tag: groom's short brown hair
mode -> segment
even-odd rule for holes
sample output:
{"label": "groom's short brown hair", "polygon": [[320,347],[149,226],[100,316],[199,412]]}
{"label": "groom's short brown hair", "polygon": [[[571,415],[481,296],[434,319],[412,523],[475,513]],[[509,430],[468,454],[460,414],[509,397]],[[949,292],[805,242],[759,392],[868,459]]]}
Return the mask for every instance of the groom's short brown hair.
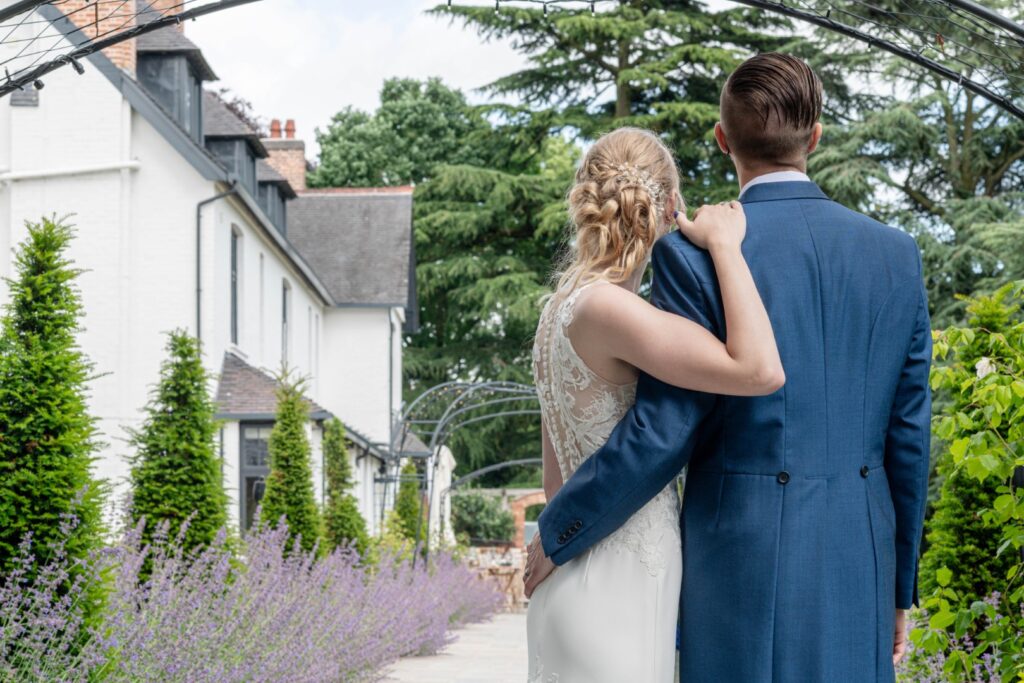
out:
{"label": "groom's short brown hair", "polygon": [[806,154],[812,131],[822,112],[822,87],[820,79],[806,63],[790,55],[770,52],[760,54],[745,61],[728,78],[721,95],[721,123],[731,151],[739,160],[749,163],[787,164],[802,159]]}

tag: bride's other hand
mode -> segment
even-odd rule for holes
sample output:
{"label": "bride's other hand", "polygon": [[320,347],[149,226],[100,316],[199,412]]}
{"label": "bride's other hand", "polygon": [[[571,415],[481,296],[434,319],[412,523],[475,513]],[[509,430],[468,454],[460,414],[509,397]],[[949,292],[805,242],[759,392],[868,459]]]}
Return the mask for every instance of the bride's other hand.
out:
{"label": "bride's other hand", "polygon": [[681,232],[698,247],[709,250],[720,248],[739,248],[744,239],[746,231],[746,219],[742,204],[736,201],[726,203],[700,206],[695,213],[691,222],[682,210],[676,213],[676,222]]}
{"label": "bride's other hand", "polygon": [[540,541],[539,532],[533,539],[529,545],[528,558],[524,574],[525,596],[529,599],[538,586],[557,568],[546,555]]}

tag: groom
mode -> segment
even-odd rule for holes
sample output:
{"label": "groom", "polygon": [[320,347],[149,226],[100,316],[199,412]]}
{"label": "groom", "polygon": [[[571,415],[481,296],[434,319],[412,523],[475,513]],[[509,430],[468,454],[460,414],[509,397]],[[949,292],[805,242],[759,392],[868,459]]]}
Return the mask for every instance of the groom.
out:
{"label": "groom", "polygon": [[[805,63],[789,55],[769,53],[750,58],[730,76],[721,96],[721,120],[714,130],[719,146],[735,163],[748,225],[744,251],[771,318],[787,376],[787,384],[773,395],[753,399],[717,396],[679,389],[641,375],[635,404],[602,448],[580,466],[539,517],[541,546],[531,548],[529,592],[555,567],[577,558],[617,528],[689,466],[682,514],[684,570],[680,618],[680,679],[685,683],[859,683],[894,680],[894,664],[905,651],[906,611],[915,602],[918,553],[925,507],[929,454],[931,332],[918,248],[909,236],[832,202],[805,174],[807,157],[819,143],[822,96],[819,78]],[[675,231],[658,242],[653,251],[653,302],[659,307],[693,319],[724,339],[727,332],[712,260]]]}

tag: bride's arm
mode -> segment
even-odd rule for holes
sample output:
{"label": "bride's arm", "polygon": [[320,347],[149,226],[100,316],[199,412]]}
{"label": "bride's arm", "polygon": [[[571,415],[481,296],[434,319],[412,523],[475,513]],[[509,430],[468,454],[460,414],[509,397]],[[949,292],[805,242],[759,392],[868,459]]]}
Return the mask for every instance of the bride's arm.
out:
{"label": "bride's arm", "polygon": [[695,243],[709,250],[718,276],[726,318],[727,340],[724,344],[704,327],[682,317],[660,310],[619,286],[593,287],[579,303],[571,334],[574,344],[586,361],[589,352],[618,359],[670,384],[704,392],[745,396],[768,395],[783,386],[785,379],[770,321],[740,248],[745,234],[745,220],[739,203],[729,205],[702,207],[692,224],[683,217],[679,221],[680,229]]}

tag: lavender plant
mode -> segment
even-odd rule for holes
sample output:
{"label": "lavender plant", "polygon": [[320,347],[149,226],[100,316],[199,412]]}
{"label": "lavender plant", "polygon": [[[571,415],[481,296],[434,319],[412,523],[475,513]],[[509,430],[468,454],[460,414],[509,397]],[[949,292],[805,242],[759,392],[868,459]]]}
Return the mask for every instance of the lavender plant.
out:
{"label": "lavender plant", "polygon": [[[117,683],[144,680],[185,683],[307,681],[380,681],[385,666],[404,655],[433,653],[450,641],[452,629],[490,616],[502,604],[498,591],[449,555],[436,554],[427,569],[391,555],[382,556],[375,567],[369,567],[348,547],[320,557],[315,549],[303,552],[284,524],[272,529],[265,525],[246,537],[239,557],[232,552],[227,533],[222,530],[210,545],[187,552],[180,541],[187,528],[169,538],[165,522],[146,546],[143,521],[129,528],[116,546],[94,553],[76,581],[106,583],[107,598],[96,626],[83,625],[75,596],[83,591],[59,591],[69,572],[69,558],[58,550],[31,581],[21,569],[8,575],[0,588],[0,680],[108,681]],[[27,567],[36,562],[30,538],[21,547],[21,563]]]}

